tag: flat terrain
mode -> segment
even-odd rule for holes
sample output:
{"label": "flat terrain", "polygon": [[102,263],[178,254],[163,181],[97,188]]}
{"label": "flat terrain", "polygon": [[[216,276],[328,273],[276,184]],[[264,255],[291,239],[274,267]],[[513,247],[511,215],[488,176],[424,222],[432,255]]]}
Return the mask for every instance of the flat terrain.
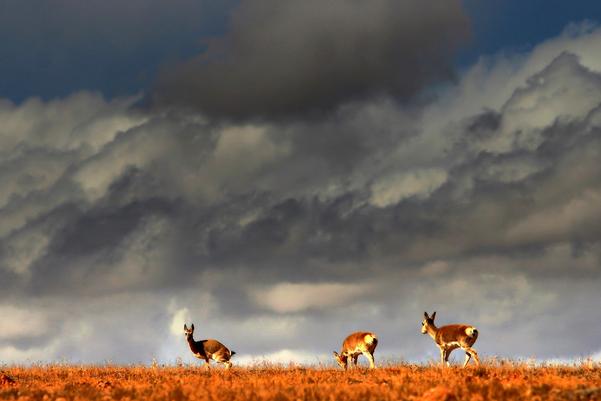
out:
{"label": "flat terrain", "polygon": [[0,375],[0,399],[5,400],[235,400],[245,401],[258,400],[292,401],[303,400],[559,400],[601,400],[601,365],[592,363],[571,367],[532,367],[527,365],[495,363],[476,368],[461,369],[456,367],[442,370],[432,366],[410,365],[395,365],[370,371],[362,368],[345,372],[331,368],[278,367],[234,368],[228,372],[218,367],[208,371],[202,367],[162,367],[78,366],[66,365],[27,367],[4,366]]}

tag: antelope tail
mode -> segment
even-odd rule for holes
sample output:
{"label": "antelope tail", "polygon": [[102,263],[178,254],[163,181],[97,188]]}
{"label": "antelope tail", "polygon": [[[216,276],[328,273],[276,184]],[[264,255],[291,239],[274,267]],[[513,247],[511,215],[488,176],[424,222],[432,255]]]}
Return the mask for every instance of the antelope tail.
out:
{"label": "antelope tail", "polygon": [[371,345],[371,344],[376,343],[377,345],[377,341],[378,341],[375,335],[371,334],[366,334],[364,338],[365,343]]}
{"label": "antelope tail", "polygon": [[478,330],[474,327],[468,327],[466,330],[466,334],[471,337],[476,337],[478,334]]}

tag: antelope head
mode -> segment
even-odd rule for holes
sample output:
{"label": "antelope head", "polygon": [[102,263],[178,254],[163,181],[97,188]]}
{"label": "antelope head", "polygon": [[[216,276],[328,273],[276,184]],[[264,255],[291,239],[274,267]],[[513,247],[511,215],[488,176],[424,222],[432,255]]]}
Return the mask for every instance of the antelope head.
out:
{"label": "antelope head", "polygon": [[421,334],[427,334],[429,328],[434,328],[434,320],[437,312],[433,312],[432,316],[429,316],[427,312],[424,312],[424,319],[422,322]]}
{"label": "antelope head", "polygon": [[184,325],[184,334],[187,339],[192,339],[193,337],[194,328],[194,324],[191,325],[189,329],[185,323]]}
{"label": "antelope head", "polygon": [[338,352],[334,351],[333,354],[335,359],[339,366],[343,368],[343,369],[347,369],[347,366],[348,358],[346,355],[342,354],[343,355],[338,354]]}

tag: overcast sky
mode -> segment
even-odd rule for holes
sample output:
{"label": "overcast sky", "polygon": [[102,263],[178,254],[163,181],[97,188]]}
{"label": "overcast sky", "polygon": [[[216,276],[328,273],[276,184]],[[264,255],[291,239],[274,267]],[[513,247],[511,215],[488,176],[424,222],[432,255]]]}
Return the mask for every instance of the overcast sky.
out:
{"label": "overcast sky", "polygon": [[381,338],[375,359],[426,362],[439,354],[431,339],[419,333],[422,313],[436,310],[438,323],[471,323],[481,332],[475,347],[482,357],[567,359],[592,356],[601,360],[601,167],[601,26],[601,7],[593,1],[531,3],[540,7],[517,7],[518,2],[393,0],[318,0],[176,1],[90,1],[85,8],[77,1],[6,1],[0,10],[0,364],[47,361],[138,363],[192,361],[182,330],[184,322],[195,324],[197,339],[217,338],[236,351],[236,364],[262,360],[332,363],[330,355],[353,330],[371,330]]}

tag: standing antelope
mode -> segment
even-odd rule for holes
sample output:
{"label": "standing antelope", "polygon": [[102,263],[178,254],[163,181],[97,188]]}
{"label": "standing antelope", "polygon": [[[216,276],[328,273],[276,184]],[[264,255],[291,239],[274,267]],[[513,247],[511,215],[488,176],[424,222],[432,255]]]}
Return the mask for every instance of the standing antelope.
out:
{"label": "standing antelope", "polygon": [[205,361],[207,368],[210,368],[209,361],[212,359],[217,362],[225,364],[226,369],[231,368],[232,364],[229,359],[235,354],[235,351],[230,351],[228,348],[218,341],[213,339],[209,339],[198,341],[193,340],[194,327],[193,323],[189,329],[184,323],[184,333],[192,352],[196,357]]}
{"label": "standing antelope", "polygon": [[348,336],[343,342],[340,354],[334,351],[333,354],[338,364],[346,370],[349,357],[353,359],[354,365],[357,366],[358,357],[362,354],[368,359],[371,369],[375,368],[374,359],[373,355],[378,342],[378,340],[375,334],[371,332],[355,332]]}
{"label": "standing antelope", "polygon": [[435,326],[434,321],[437,312],[433,313],[431,317],[425,312],[421,330],[422,334],[426,334],[430,335],[440,349],[441,359],[441,363],[444,368],[445,363],[450,366],[448,359],[450,354],[454,349],[459,348],[463,349],[467,353],[463,367],[465,368],[472,357],[478,366],[480,363],[477,352],[472,347],[478,337],[478,330],[473,326],[469,325],[455,324],[443,326],[439,328]]}

